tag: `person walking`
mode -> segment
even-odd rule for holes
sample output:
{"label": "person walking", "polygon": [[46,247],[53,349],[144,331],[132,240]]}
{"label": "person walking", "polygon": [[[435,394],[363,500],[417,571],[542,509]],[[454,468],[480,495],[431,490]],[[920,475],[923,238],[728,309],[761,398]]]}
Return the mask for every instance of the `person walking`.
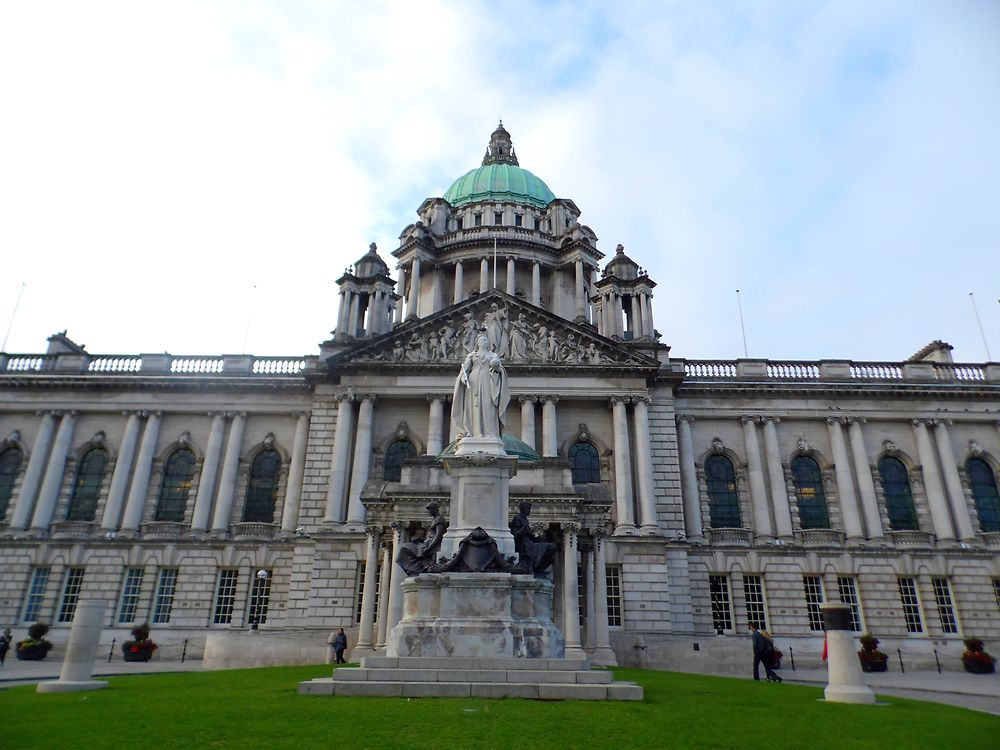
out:
{"label": "person walking", "polygon": [[6,628],[0,636],[0,666],[4,665],[6,655],[10,648],[12,640],[12,634],[10,628]]}
{"label": "person walking", "polygon": [[776,661],[776,655],[773,640],[769,634],[765,629],[760,629],[759,634],[763,637],[764,641],[761,661],[764,667],[768,681],[778,682],[782,682],[782,678],[778,675],[774,669]]}
{"label": "person walking", "polygon": [[773,657],[773,642],[760,631],[758,623],[750,622],[747,626],[751,633],[753,649],[753,674],[754,680],[759,681],[759,667],[763,663],[767,680],[781,682],[781,678],[770,668],[770,662]]}
{"label": "person walking", "polygon": [[347,639],[343,628],[340,628],[334,640],[334,648],[336,656],[336,660],[335,663],[340,664],[347,663],[343,656],[347,646]]}

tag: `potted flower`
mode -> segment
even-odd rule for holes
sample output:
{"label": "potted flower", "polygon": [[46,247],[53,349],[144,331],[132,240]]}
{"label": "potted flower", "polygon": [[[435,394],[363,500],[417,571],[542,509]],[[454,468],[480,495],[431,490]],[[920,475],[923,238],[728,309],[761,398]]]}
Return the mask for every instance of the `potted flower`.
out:
{"label": "potted flower", "polygon": [[149,661],[157,646],[150,638],[150,628],[147,622],[135,627],[131,630],[132,640],[125,641],[122,645],[123,656],[125,661]]}
{"label": "potted flower", "polygon": [[992,674],[995,670],[996,659],[984,651],[984,643],[981,639],[975,638],[968,638],[963,640],[967,650],[962,655],[963,665],[966,671],[975,674]]}
{"label": "potted flower", "polygon": [[16,648],[16,657],[20,660],[44,660],[53,644],[44,638],[49,630],[49,624],[38,622],[29,627],[27,638],[17,643]]}
{"label": "potted flower", "polygon": [[879,640],[871,635],[863,635],[860,639],[862,650],[858,652],[861,667],[864,672],[887,672],[888,655],[877,648]]}

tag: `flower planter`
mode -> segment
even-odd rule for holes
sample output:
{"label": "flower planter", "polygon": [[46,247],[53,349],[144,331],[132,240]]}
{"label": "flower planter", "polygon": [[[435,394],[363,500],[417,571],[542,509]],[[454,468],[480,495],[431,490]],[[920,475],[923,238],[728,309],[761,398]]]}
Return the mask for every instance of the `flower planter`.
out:
{"label": "flower planter", "polygon": [[887,661],[875,662],[871,662],[861,661],[862,672],[887,672]]}
{"label": "flower planter", "polygon": [[143,650],[136,652],[132,652],[129,650],[125,650],[123,654],[124,661],[129,662],[147,662],[151,659],[152,653],[151,651]]}
{"label": "flower planter", "polygon": [[33,647],[20,649],[15,649],[17,660],[34,661],[39,661],[45,659],[50,647],[48,646],[42,647],[37,646]]}
{"label": "flower planter", "polygon": [[987,663],[977,660],[971,660],[963,659],[963,664],[966,671],[973,674],[993,674],[995,671],[995,663]]}

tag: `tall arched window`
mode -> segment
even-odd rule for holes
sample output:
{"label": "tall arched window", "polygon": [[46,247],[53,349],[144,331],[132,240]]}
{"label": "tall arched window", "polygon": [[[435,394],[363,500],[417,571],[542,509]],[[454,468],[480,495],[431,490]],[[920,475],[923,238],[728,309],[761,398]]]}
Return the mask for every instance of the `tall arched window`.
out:
{"label": "tall arched window", "polygon": [[581,441],[570,446],[567,453],[572,469],[572,482],[576,484],[597,483],[601,481],[599,452],[591,442]]}
{"label": "tall arched window", "polygon": [[91,449],[80,459],[66,517],[70,521],[94,521],[97,503],[99,497],[108,459],[108,452],[102,448],[96,447]]}
{"label": "tall arched window", "polygon": [[159,494],[155,517],[155,521],[164,521],[179,522],[183,521],[194,472],[195,458],[193,451],[183,448],[173,452],[167,460],[164,469],[164,475]]}
{"label": "tall arched window", "polygon": [[9,503],[13,493],[14,485],[23,457],[22,451],[16,447],[9,447],[0,453],[0,522],[4,519]]}
{"label": "tall arched window", "polygon": [[243,516],[243,522],[256,522],[273,523],[280,470],[281,466],[281,458],[277,451],[271,450],[266,450],[257,454],[251,465]]}
{"label": "tall arched window", "polygon": [[799,455],[793,458],[790,465],[797,500],[801,529],[829,529],[830,525],[828,510],[820,467],[813,457]]}
{"label": "tall arched window", "polygon": [[705,460],[705,474],[710,507],[710,523],[713,528],[741,528],[741,523],[739,501],[734,466],[727,457],[719,455],[713,455]]}
{"label": "tall arched window", "polygon": [[388,481],[397,482],[401,481],[401,466],[404,461],[415,456],[417,452],[415,446],[408,440],[396,440],[389,445],[386,450],[383,471],[383,480]]}
{"label": "tall arched window", "polygon": [[1000,532],[1000,498],[994,473],[986,461],[976,458],[969,458],[966,463],[966,469],[982,532]]}
{"label": "tall arched window", "polygon": [[885,456],[878,463],[878,471],[881,479],[891,530],[918,530],[918,522],[908,475],[906,468],[900,460],[890,456]]}

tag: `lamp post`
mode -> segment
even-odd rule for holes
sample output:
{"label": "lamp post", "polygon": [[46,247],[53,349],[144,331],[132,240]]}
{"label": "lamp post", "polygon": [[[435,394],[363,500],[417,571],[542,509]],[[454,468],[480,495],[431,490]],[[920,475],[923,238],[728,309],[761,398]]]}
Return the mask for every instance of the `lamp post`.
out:
{"label": "lamp post", "polygon": [[253,600],[253,606],[249,618],[251,631],[256,631],[259,627],[261,604],[265,582],[268,577],[268,571],[261,569],[256,572],[257,586],[256,595]]}

